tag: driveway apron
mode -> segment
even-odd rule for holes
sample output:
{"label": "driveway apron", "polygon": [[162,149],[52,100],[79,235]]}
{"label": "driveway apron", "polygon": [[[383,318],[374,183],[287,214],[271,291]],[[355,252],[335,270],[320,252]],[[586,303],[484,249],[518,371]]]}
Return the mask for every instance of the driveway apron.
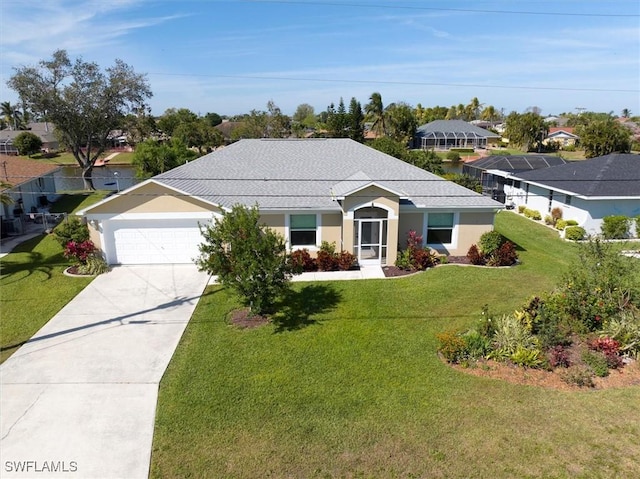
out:
{"label": "driveway apron", "polygon": [[94,280],[0,367],[0,477],[148,478],[159,382],[208,281],[208,275],[198,272],[194,265],[156,265],[152,266],[120,266]]}

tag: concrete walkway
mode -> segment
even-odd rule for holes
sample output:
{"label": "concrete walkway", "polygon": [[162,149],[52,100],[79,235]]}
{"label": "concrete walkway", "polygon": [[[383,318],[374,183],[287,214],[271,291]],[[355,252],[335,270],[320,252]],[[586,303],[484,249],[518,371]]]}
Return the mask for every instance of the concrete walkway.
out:
{"label": "concrete walkway", "polygon": [[148,478],[159,383],[209,278],[191,265],[115,267],[110,273],[98,277],[55,316],[29,341],[0,367],[0,477]]}

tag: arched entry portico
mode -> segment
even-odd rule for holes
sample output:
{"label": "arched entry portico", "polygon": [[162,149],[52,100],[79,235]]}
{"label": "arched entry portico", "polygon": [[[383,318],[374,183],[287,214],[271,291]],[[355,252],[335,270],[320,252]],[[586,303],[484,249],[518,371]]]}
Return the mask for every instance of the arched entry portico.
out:
{"label": "arched entry portico", "polygon": [[354,252],[360,264],[387,264],[388,242],[388,212],[386,209],[374,206],[368,206],[359,208],[354,211]]}

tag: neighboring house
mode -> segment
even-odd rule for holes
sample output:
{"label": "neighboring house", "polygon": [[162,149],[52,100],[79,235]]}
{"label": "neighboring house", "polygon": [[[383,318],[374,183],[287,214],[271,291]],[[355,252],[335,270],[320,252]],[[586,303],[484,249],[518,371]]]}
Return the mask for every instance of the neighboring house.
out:
{"label": "neighboring house", "polygon": [[57,198],[56,188],[54,175],[61,167],[34,160],[0,155],[0,179],[11,186],[2,191],[14,200],[12,204],[2,205],[1,210],[3,237],[6,233],[19,232],[21,220],[30,213],[39,211]]}
{"label": "neighboring house", "polygon": [[235,121],[223,120],[222,122],[214,127],[223,135],[224,140],[226,144],[233,142],[233,131],[243,125],[243,122]]}
{"label": "neighboring house", "polygon": [[505,185],[513,185],[513,181],[509,176],[515,174],[561,165],[567,163],[562,157],[547,155],[493,155],[481,158],[463,165],[462,173],[480,179],[483,189],[483,194],[489,195],[494,199],[502,203],[506,203]]}
{"label": "neighboring house", "polygon": [[413,148],[425,149],[448,150],[452,148],[486,148],[500,141],[500,135],[476,126],[461,120],[437,120],[421,126],[418,128],[414,137]]}
{"label": "neighboring house", "polygon": [[52,123],[44,122],[35,122],[33,123],[29,123],[26,130],[0,130],[0,154],[9,155],[18,155],[18,149],[13,145],[13,141],[20,133],[29,132],[35,134],[42,140],[42,152],[49,152],[59,149],[59,143],[54,133],[54,126]]}
{"label": "neighboring house", "polygon": [[560,147],[575,146],[579,140],[579,136],[574,133],[574,128],[570,127],[551,127],[548,134],[544,140],[543,139],[543,144],[547,145],[552,142],[558,143]]}
{"label": "neighboring house", "polygon": [[513,186],[505,186],[505,193],[513,199],[515,205],[525,205],[532,209],[540,211],[543,216],[557,206],[563,210],[563,219],[574,219],[591,234],[601,233],[602,218],[611,215],[621,215],[632,217],[640,216],[640,155],[615,153],[603,156],[538,170],[511,175],[508,179],[512,180]]}
{"label": "neighboring house", "polygon": [[495,214],[503,206],[486,197],[350,139],[256,139],[243,140],[143,182],[79,212],[87,219],[93,241],[103,250],[108,263],[188,263],[198,255],[198,245],[202,240],[198,224],[208,222],[236,204],[259,206],[262,221],[285,237],[290,250],[306,248],[313,252],[318,251],[323,241],[336,244],[337,249],[353,252],[361,263],[394,264],[399,247],[405,247],[407,232],[414,230],[423,235],[428,245],[443,253],[465,255],[472,244],[477,243],[481,234],[492,229]]}

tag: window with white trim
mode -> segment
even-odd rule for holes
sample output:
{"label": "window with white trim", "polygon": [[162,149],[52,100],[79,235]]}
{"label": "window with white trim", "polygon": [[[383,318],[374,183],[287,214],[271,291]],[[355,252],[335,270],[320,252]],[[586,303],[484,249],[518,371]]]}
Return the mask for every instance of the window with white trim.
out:
{"label": "window with white trim", "polygon": [[292,247],[299,246],[316,246],[317,242],[317,218],[315,214],[290,214],[289,237],[289,242]]}
{"label": "window with white trim", "polygon": [[427,244],[437,245],[442,244],[451,244],[453,239],[454,217],[454,213],[428,213],[427,236]]}

